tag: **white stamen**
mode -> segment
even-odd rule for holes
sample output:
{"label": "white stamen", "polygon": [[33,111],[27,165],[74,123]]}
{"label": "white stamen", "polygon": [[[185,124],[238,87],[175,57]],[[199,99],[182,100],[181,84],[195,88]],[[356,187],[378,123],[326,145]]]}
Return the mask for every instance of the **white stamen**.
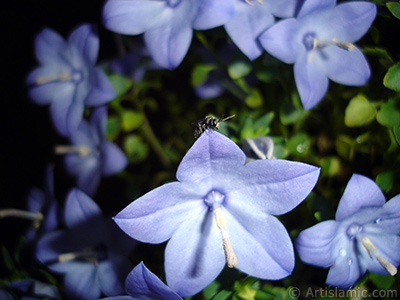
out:
{"label": "white stamen", "polygon": [[76,146],[64,145],[56,145],[54,149],[55,153],[58,154],[62,155],[63,154],[78,154],[82,157],[85,157],[90,154],[92,150],[91,149],[89,146],[83,145]]}
{"label": "white stamen", "polygon": [[237,258],[233,250],[232,245],[229,238],[228,233],[225,226],[226,226],[226,222],[225,218],[222,213],[222,211],[220,207],[216,208],[214,211],[215,218],[218,228],[220,228],[221,234],[222,235],[223,247],[225,255],[227,265],[229,268],[233,268],[237,266],[238,262]]}
{"label": "white stamen", "polygon": [[67,81],[71,80],[71,76],[67,73],[63,72],[55,76],[44,76],[36,78],[35,83],[39,85],[49,83],[55,81]]}
{"label": "white stamen", "polygon": [[2,209],[4,210],[0,210],[0,218],[10,217],[14,217],[28,219],[37,222],[39,222],[43,220],[43,216],[42,213],[38,212],[33,212],[16,209]]}
{"label": "white stamen", "polygon": [[97,258],[95,253],[89,248],[86,248],[82,250],[84,251],[78,252],[72,252],[60,254],[57,258],[58,262],[66,262],[71,261],[77,259],[83,259],[87,261],[91,262],[96,265],[98,264]]}
{"label": "white stamen", "polygon": [[348,51],[352,51],[355,49],[355,45],[351,43],[347,42],[341,42],[336,39],[338,38],[334,38],[330,41],[327,41],[319,40],[316,38],[314,38],[313,41],[313,47],[311,51],[310,55],[308,59],[308,62],[311,62],[316,49],[318,48],[320,49],[326,46],[333,45],[331,46],[336,46],[340,48]]}
{"label": "white stamen", "polygon": [[362,240],[362,245],[365,250],[371,258],[374,256],[385,270],[392,276],[396,275],[397,273],[397,268],[377,252],[377,250],[368,237],[363,237]]}

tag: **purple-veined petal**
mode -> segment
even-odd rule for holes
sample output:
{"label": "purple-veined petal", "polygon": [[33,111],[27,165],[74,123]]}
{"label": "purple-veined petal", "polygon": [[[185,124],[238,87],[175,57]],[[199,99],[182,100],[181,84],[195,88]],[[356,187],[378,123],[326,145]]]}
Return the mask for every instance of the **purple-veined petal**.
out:
{"label": "purple-veined petal", "polygon": [[159,18],[161,13],[166,9],[166,5],[165,1],[132,0],[131,1],[121,0],[110,0],[105,3],[103,10],[103,23],[106,28],[112,31],[122,34],[135,35],[143,33],[151,27],[153,23],[153,21]]}
{"label": "purple-veined petal", "polygon": [[281,215],[291,210],[303,201],[308,195],[314,187],[319,177],[320,169],[307,164],[282,160],[257,160],[247,164],[240,172],[240,181],[232,181],[228,190],[230,191],[227,195],[228,201],[232,201],[235,206],[239,207],[243,205],[253,206],[265,213],[276,215]]}
{"label": "purple-veined petal", "polygon": [[81,264],[76,265],[73,271],[67,273],[64,279],[64,285],[67,295],[72,299],[78,299],[87,300],[98,299],[101,295],[101,288],[100,283],[98,279],[96,266],[92,263]]}
{"label": "purple-veined petal", "polygon": [[73,31],[70,36],[68,40],[70,46],[77,47],[80,53],[84,56],[85,60],[93,67],[96,63],[99,50],[99,39],[94,25],[87,24],[83,24]]}
{"label": "purple-veined petal", "polygon": [[105,104],[114,99],[116,95],[115,91],[108,77],[100,67],[95,67],[92,71],[90,79],[90,90],[87,95],[85,100],[85,104],[89,106],[97,106]]}
{"label": "purple-veined petal", "polygon": [[334,27],[335,36],[339,41],[348,42],[354,42],[358,40],[367,33],[376,16],[377,11],[376,6],[374,3],[363,1],[353,1],[351,2],[343,3],[334,8],[333,12],[331,16],[332,20],[326,20],[330,25]]}
{"label": "purple-veined petal", "polygon": [[135,239],[142,242],[151,243],[161,243],[169,239],[181,224],[186,220],[192,218],[192,215],[204,215],[207,208],[202,199],[204,195],[198,194],[194,191],[185,189],[184,185],[178,182],[173,182],[161,186],[151,191],[133,202],[114,217],[115,221],[122,230]]}
{"label": "purple-veined petal", "polygon": [[317,13],[318,11],[322,11],[327,10],[334,8],[336,4],[336,0],[317,0],[319,1],[311,0],[305,0],[299,12],[298,16],[299,20],[301,18],[309,17],[307,16]]}
{"label": "purple-veined petal", "polygon": [[302,231],[296,240],[296,249],[302,261],[308,264],[314,265],[322,267],[328,267],[333,264],[335,259],[332,255],[337,227],[337,223],[333,220],[329,220],[317,224],[309,228]]}
{"label": "purple-veined petal", "polygon": [[200,213],[192,210],[190,215],[174,234],[166,246],[165,255],[165,268],[167,285],[182,297],[186,297],[194,295],[202,290],[215,280],[224,267],[225,263],[221,234],[216,224],[213,213],[210,211]]}
{"label": "purple-veined petal", "polygon": [[152,57],[158,64],[167,69],[174,69],[181,63],[187,52],[191,43],[193,31],[190,25],[188,17],[185,10],[181,9],[179,14],[172,10],[165,11],[164,14],[159,17],[155,26],[147,30],[144,35],[144,39]]}
{"label": "purple-veined petal", "polygon": [[87,195],[78,189],[74,188],[68,193],[66,200],[64,213],[64,217],[67,227],[71,228],[79,225],[95,218],[102,217],[102,212],[98,205]]}
{"label": "purple-veined petal", "polygon": [[251,5],[243,1],[235,1],[235,12],[234,17],[229,20],[225,25],[225,30],[236,45],[249,59],[253,60],[262,54],[262,49],[257,39],[259,35],[274,23],[274,19],[270,11],[270,7],[268,5],[264,5],[257,2]]}
{"label": "purple-veined petal", "polygon": [[357,48],[351,51],[348,51],[334,46],[332,47],[328,47],[323,50],[324,54],[329,58],[324,61],[326,67],[327,75],[329,79],[338,83],[351,86],[361,86],[366,84],[370,77],[371,73],[368,63],[365,58],[362,52]]}
{"label": "purple-veined petal", "polygon": [[125,279],[132,267],[131,263],[127,259],[122,256],[113,255],[106,260],[99,262],[97,274],[101,290],[106,296],[115,296],[125,294],[124,283]]}
{"label": "purple-veined petal", "polygon": [[234,13],[234,6],[232,0],[221,0],[217,1],[211,0],[204,0],[200,1],[197,1],[199,6],[198,9],[197,14],[193,22],[193,28],[197,30],[205,30],[213,28],[219,26],[224,25],[229,19],[233,17]]}
{"label": "purple-veined petal", "polygon": [[238,261],[237,269],[251,276],[263,279],[275,280],[284,278],[291,274],[294,267],[294,252],[291,240],[285,228],[279,220],[272,216],[265,214],[260,214],[258,208],[246,206],[238,207],[233,201],[229,201],[223,206],[227,209],[223,211],[226,218],[226,227],[235,253]]}
{"label": "purple-veined petal", "polygon": [[[237,176],[237,170],[243,167],[245,162],[245,155],[241,149],[231,140],[218,132],[211,130],[207,130],[198,138],[182,160],[177,171],[177,179],[182,182],[189,183],[195,185],[201,184],[198,188],[208,189],[213,187],[213,182],[222,182],[231,180],[227,174],[233,177]],[[203,196],[210,190],[203,190]]]}
{"label": "purple-veined petal", "polygon": [[294,46],[294,39],[299,25],[296,19],[287,19],[278,22],[274,25],[265,31],[259,38],[260,43],[267,52],[278,59],[288,64],[293,64],[296,60],[300,49]]}
{"label": "purple-veined petal", "polygon": [[36,56],[40,63],[44,64],[50,62],[58,61],[60,58],[60,53],[63,53],[67,47],[66,41],[56,32],[48,28],[45,28],[36,36],[35,41],[35,50]]}
{"label": "purple-veined petal", "polygon": [[312,108],[318,104],[322,100],[326,93],[328,89],[329,82],[327,77],[325,73],[325,67],[317,62],[321,61],[314,57],[310,62],[308,57],[304,54],[297,60],[294,66],[294,72],[296,85],[303,105],[304,109],[308,110]]}
{"label": "purple-veined petal", "polygon": [[353,286],[357,281],[365,272],[365,271],[360,270],[358,259],[354,251],[352,243],[348,240],[342,247],[338,252],[337,257],[333,265],[330,269],[325,284],[329,285],[344,289],[347,289]]}
{"label": "purple-veined petal", "polygon": [[368,178],[364,176],[357,174],[353,174],[348,183],[341,199],[340,200],[336,214],[336,220],[339,221],[343,220],[349,217],[358,211],[362,208],[373,206],[379,207],[383,206],[385,202],[385,198],[382,192],[379,187],[375,182]]}
{"label": "purple-veined petal", "polygon": [[141,262],[131,271],[126,280],[125,284],[127,293],[136,299],[159,300],[182,300],[182,298],[167,286],[155,275]]}
{"label": "purple-veined petal", "polygon": [[377,222],[382,229],[383,227],[385,231],[391,233],[399,235],[400,233],[400,195],[398,195],[393,198],[384,204],[382,208],[381,213],[380,219],[377,220]]}
{"label": "purple-veined petal", "polygon": [[107,142],[102,143],[101,147],[102,157],[102,175],[109,176],[115,174],[125,169],[128,164],[128,161],[123,151],[115,144],[109,141],[105,141]]}

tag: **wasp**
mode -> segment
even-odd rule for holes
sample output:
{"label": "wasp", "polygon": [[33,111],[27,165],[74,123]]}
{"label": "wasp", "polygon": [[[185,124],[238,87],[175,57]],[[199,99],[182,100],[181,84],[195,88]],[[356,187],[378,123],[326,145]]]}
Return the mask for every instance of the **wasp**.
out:
{"label": "wasp", "polygon": [[207,116],[202,119],[196,121],[191,124],[196,127],[195,128],[194,135],[195,139],[199,138],[203,132],[204,132],[208,129],[217,130],[219,129],[219,123],[234,117],[236,115],[232,115],[226,118],[223,118],[223,115],[218,119],[212,116]]}

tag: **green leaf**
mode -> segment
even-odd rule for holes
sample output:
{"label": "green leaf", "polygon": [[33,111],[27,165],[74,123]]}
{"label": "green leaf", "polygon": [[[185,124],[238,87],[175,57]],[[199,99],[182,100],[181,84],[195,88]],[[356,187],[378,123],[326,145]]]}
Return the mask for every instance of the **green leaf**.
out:
{"label": "green leaf", "polygon": [[147,144],[143,141],[141,137],[137,135],[131,134],[126,137],[123,144],[123,149],[127,156],[129,161],[134,162],[138,162],[143,160],[147,157],[149,150],[149,148]]}
{"label": "green leaf", "polygon": [[370,103],[366,97],[362,95],[358,95],[351,99],[345,111],[345,119],[344,119],[346,126],[351,127],[360,127],[368,124],[374,120],[376,114],[376,110],[374,106]]}
{"label": "green leaf", "polygon": [[388,290],[392,285],[394,283],[395,279],[393,276],[387,275],[382,275],[371,273],[369,273],[369,279],[374,283],[377,288],[384,290]]}
{"label": "green leaf", "polygon": [[232,64],[228,66],[228,73],[231,78],[235,80],[235,79],[239,79],[244,77],[248,75],[251,71],[251,64],[243,60],[239,60],[232,63]]}
{"label": "green leaf", "polygon": [[192,86],[197,87],[205,83],[207,79],[210,72],[215,69],[215,66],[214,65],[206,64],[202,64],[200,65],[196,65],[192,73],[191,82]]}
{"label": "green leaf", "polygon": [[325,157],[320,160],[321,172],[326,175],[330,177],[334,177],[339,173],[341,165],[340,166],[340,161],[337,157],[333,156],[329,156],[331,157]]}
{"label": "green leaf", "polygon": [[141,114],[135,111],[131,110],[127,110],[122,113],[122,127],[125,132],[129,132],[135,129],[136,129],[142,124],[143,118]]}
{"label": "green leaf", "polygon": [[132,86],[132,81],[128,78],[122,75],[118,74],[113,74],[109,75],[109,78],[115,91],[117,95],[117,97],[121,96],[127,93],[127,92]]}
{"label": "green leaf", "polygon": [[304,133],[298,133],[290,138],[287,143],[287,146],[289,150],[292,154],[302,154],[307,153],[310,147],[310,142],[308,136]]}
{"label": "green leaf", "polygon": [[393,128],[393,132],[395,137],[398,144],[399,146],[400,144],[400,125],[398,126],[394,126]]}
{"label": "green leaf", "polygon": [[377,121],[382,125],[388,127],[400,126],[400,112],[397,107],[395,102],[393,100],[389,100],[388,102],[382,105],[376,117]]}
{"label": "green leaf", "polygon": [[214,300],[225,300],[229,299],[232,296],[233,292],[231,291],[223,290],[217,294],[213,299]]}
{"label": "green leaf", "polygon": [[281,106],[280,113],[280,121],[281,121],[283,125],[288,125],[293,124],[300,120],[301,118],[304,114],[304,110],[300,108],[296,108],[295,106],[288,102],[284,102]]}
{"label": "green leaf", "polygon": [[390,67],[388,71],[384,77],[383,82],[384,86],[388,88],[397,92],[400,92],[400,63],[397,63],[397,64]]}
{"label": "green leaf", "polygon": [[106,133],[107,139],[112,141],[115,140],[120,132],[121,129],[121,125],[119,117],[111,116],[112,117],[108,117],[107,122],[107,135]]}
{"label": "green leaf", "polygon": [[256,108],[262,106],[263,102],[263,99],[261,94],[259,90],[255,89],[252,89],[249,93],[245,100],[247,106],[248,106],[251,108]]}
{"label": "green leaf", "polygon": [[393,183],[393,179],[394,175],[393,171],[386,171],[379,174],[378,175],[375,180],[379,186],[384,192],[388,192],[392,189]]}
{"label": "green leaf", "polygon": [[400,3],[396,2],[387,2],[386,5],[387,7],[393,15],[394,16],[399,19],[400,19]]}
{"label": "green leaf", "polygon": [[14,264],[11,256],[6,247],[2,246],[1,245],[2,259],[6,268],[10,271],[14,271]]}

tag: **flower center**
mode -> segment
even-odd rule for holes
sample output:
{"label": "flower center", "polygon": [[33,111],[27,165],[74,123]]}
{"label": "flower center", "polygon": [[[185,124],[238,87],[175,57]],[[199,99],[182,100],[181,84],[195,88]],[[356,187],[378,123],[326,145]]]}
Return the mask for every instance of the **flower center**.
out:
{"label": "flower center", "polygon": [[314,49],[314,42],[316,39],[316,34],[313,32],[308,32],[310,33],[306,33],[303,38],[303,41],[302,41],[305,46],[308,52]]}
{"label": "flower center", "polygon": [[174,8],[178,6],[180,4],[182,0],[167,0],[167,5],[172,8]]}
{"label": "flower center", "polygon": [[64,82],[71,81],[75,83],[78,83],[82,81],[84,77],[82,71],[78,70],[74,70],[71,72],[62,72],[57,75],[49,76],[41,76],[36,78],[35,81],[37,85],[39,85],[56,82]]}
{"label": "flower center", "polygon": [[210,208],[215,209],[219,207],[223,202],[225,197],[225,195],[215,190],[213,190],[209,192],[204,199],[204,201]]}
{"label": "flower center", "polygon": [[353,239],[362,231],[362,226],[358,225],[360,224],[352,223],[348,228],[346,232],[349,237]]}
{"label": "flower center", "polygon": [[81,157],[85,157],[92,153],[93,151],[89,146],[85,145],[56,145],[55,148],[55,154],[63,155],[68,154],[77,154],[81,156]]}

